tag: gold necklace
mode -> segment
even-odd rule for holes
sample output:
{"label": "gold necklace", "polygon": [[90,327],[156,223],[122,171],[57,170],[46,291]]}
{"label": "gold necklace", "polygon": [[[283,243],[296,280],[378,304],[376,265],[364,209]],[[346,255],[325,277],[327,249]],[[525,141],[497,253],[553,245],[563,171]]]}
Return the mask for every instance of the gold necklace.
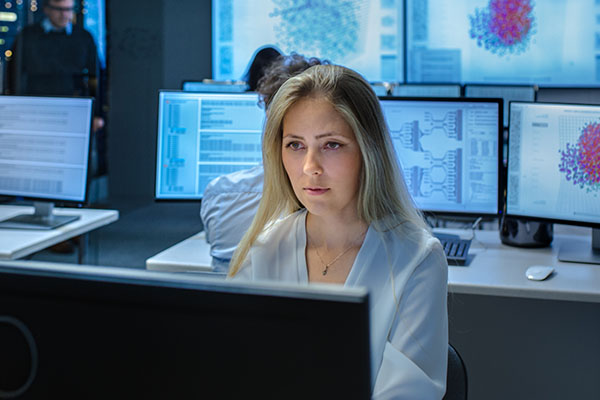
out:
{"label": "gold necklace", "polygon": [[352,248],[353,248],[356,243],[360,237],[362,237],[366,234],[366,230],[354,241],[331,261],[328,263],[325,262],[318,251],[317,247],[315,245],[315,251],[323,266],[324,266],[324,271],[323,269],[322,273],[323,276],[327,275],[328,269],[331,265],[332,265]]}

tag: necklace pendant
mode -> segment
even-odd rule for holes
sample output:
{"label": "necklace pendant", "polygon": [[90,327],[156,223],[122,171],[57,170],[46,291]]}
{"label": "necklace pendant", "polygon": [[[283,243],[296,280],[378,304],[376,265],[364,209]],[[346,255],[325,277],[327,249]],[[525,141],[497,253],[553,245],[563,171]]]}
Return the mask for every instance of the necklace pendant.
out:
{"label": "necklace pendant", "polygon": [[326,264],[325,268],[322,273],[323,276],[327,275],[328,269],[329,266],[327,265]]}

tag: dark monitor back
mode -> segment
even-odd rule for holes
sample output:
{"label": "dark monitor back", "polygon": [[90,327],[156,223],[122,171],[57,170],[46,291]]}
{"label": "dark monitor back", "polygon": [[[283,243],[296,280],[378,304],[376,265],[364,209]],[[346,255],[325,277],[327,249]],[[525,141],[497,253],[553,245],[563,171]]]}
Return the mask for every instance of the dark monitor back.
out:
{"label": "dark monitor back", "polygon": [[176,399],[181,398],[370,398],[369,329],[367,291],[338,288],[286,287],[267,285],[234,283],[185,275],[112,268],[44,264],[40,267],[29,267],[13,262],[0,264],[0,346],[3,355],[0,359],[0,396],[24,391],[18,399],[61,398],[105,399],[110,398]]}

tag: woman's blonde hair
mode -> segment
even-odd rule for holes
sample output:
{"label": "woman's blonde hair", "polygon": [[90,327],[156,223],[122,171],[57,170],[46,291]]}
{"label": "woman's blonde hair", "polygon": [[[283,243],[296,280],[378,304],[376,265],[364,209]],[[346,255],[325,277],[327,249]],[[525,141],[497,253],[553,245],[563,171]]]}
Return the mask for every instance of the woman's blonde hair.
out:
{"label": "woman's blonde hair", "polygon": [[264,188],[257,213],[250,227],[237,247],[230,265],[229,275],[233,276],[238,272],[252,245],[265,228],[282,216],[293,213],[303,207],[294,192],[282,162],[282,143],[283,121],[288,110],[300,100],[310,97],[324,99],[343,117],[354,133],[362,155],[362,164],[358,200],[358,216],[368,224],[373,224],[375,229],[383,231],[393,229],[403,223],[410,222],[421,227],[426,226],[420,214],[416,209],[402,177],[391,139],[378,99],[368,83],[357,72],[337,65],[317,65],[287,80],[277,92],[267,110],[267,118],[263,140]]}

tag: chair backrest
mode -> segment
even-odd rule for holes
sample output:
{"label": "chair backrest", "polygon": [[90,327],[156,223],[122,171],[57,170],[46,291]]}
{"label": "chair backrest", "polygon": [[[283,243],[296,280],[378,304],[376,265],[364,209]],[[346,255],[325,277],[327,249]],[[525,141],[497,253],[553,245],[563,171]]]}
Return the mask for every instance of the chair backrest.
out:
{"label": "chair backrest", "polygon": [[453,346],[449,343],[448,350],[448,366],[446,388],[446,393],[443,398],[443,400],[466,400],[467,398],[468,386],[467,371],[463,360]]}

